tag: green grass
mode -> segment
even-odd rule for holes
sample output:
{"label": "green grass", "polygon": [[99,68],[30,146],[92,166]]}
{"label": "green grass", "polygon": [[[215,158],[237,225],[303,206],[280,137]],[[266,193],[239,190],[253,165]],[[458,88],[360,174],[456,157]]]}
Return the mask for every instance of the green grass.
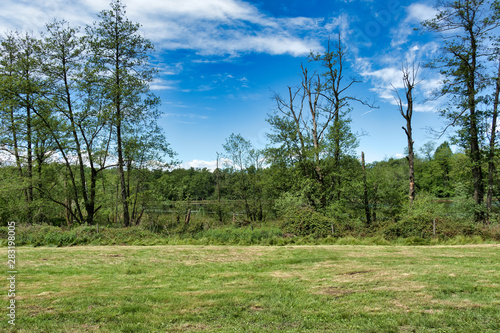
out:
{"label": "green grass", "polygon": [[[17,248],[17,314],[15,330],[8,325],[6,313],[8,281],[4,279],[3,312],[0,331],[10,332],[265,332],[500,332],[500,244],[458,246],[284,246],[280,247],[242,246],[94,246]],[[0,248],[1,257],[7,263],[7,248]]]}

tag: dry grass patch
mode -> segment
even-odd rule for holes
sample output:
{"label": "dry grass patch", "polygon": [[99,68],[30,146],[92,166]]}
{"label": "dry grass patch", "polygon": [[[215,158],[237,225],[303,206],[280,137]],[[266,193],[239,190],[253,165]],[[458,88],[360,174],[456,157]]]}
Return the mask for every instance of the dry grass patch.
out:
{"label": "dry grass patch", "polygon": [[360,291],[348,289],[344,289],[336,287],[328,287],[326,288],[322,288],[322,289],[318,291],[314,291],[313,294],[326,295],[331,295],[336,297],[336,298],[347,295],[360,292]]}

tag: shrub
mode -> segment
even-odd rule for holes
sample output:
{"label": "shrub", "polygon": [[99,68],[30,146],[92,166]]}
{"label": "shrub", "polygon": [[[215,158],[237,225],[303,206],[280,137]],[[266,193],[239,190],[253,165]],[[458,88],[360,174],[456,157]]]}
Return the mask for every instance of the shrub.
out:
{"label": "shrub", "polygon": [[332,221],[323,215],[315,211],[310,207],[301,207],[287,210],[281,225],[284,234],[292,234],[298,236],[306,236],[310,235],[316,237],[325,237],[331,234],[331,229]]}
{"label": "shrub", "polygon": [[435,219],[439,219],[444,220],[445,213],[442,206],[436,204],[432,197],[423,193],[413,202],[412,206],[407,206],[400,215],[384,227],[384,235],[390,238],[403,238],[418,237],[423,238],[433,236],[433,223]]}

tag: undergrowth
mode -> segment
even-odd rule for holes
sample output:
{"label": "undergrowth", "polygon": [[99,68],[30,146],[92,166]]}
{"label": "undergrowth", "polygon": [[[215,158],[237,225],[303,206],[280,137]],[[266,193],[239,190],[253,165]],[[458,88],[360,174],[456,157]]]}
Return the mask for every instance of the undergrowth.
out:
{"label": "undergrowth", "polygon": [[[340,237],[329,236],[321,237],[314,235],[301,236],[285,233],[277,227],[267,226],[258,228],[246,227],[225,227],[209,229],[188,233],[169,234],[165,232],[153,232],[140,226],[125,228],[114,228],[91,226],[79,226],[72,228],[63,228],[46,225],[19,225],[16,229],[15,242],[17,246],[59,246],[96,245],[262,245],[273,246],[296,245],[441,245],[454,245],[492,243],[497,242],[498,226],[485,227],[480,235],[455,235],[451,237],[416,237],[395,237],[389,238],[384,235],[347,235]],[[0,227],[0,246],[7,246],[8,231],[7,227]]]}

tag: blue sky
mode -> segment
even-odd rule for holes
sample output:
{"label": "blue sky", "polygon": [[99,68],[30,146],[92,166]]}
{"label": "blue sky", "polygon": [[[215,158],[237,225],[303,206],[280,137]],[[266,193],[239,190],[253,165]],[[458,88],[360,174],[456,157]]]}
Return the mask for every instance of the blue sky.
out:
{"label": "blue sky", "polygon": [[[357,98],[374,102],[380,108],[372,110],[359,104],[352,104],[353,110],[351,114],[353,132],[366,132],[360,139],[359,153],[364,150],[368,162],[403,156],[406,138],[401,127],[406,123],[397,110],[391,84],[397,88],[402,88],[400,69],[403,60],[427,62],[439,49],[439,39],[416,30],[422,20],[432,18],[435,14],[432,1],[395,1],[339,0],[335,1],[301,0],[276,1],[272,0],[125,0],[128,18],[143,25],[141,30],[156,46],[153,62],[158,66],[160,74],[151,87],[162,100],[160,125],[164,128],[169,143],[184,167],[215,167],[216,152],[222,152],[222,145],[231,133],[240,133],[259,149],[266,146],[266,134],[270,129],[265,118],[277,107],[271,97],[276,93],[284,93],[288,86],[300,85],[300,65],[315,66],[307,62],[310,51],[322,52],[329,36],[334,36],[340,31],[349,53],[348,63],[350,67],[348,75],[363,80],[350,93]],[[107,0],[57,0],[35,1],[3,0],[0,15],[0,30],[4,32],[12,30],[42,31],[44,24],[56,18],[64,19],[74,25],[84,26],[96,20],[98,11],[110,8]],[[440,76],[423,67],[420,71],[414,120],[414,138],[417,149],[434,138],[424,129],[429,126],[440,128],[443,122],[436,113],[442,101],[426,101],[432,90],[439,87]]]}

